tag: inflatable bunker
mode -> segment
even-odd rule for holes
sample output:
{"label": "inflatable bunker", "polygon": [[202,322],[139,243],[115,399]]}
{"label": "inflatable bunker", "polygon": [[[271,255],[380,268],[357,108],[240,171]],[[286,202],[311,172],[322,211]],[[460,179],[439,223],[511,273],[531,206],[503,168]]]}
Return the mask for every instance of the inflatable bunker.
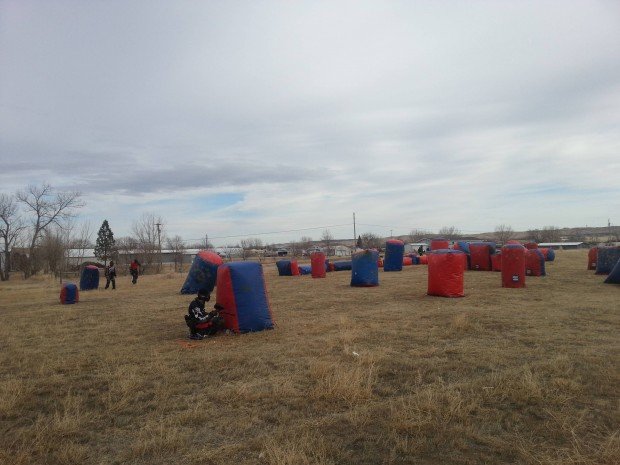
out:
{"label": "inflatable bunker", "polygon": [[502,262],[501,279],[502,277],[502,287],[511,288],[520,288],[525,287],[526,263],[526,255],[528,252],[521,244],[508,244],[503,246],[501,250]]}
{"label": "inflatable bunker", "polygon": [[442,249],[428,253],[428,287],[427,294],[432,296],[451,297],[464,297],[464,273],[463,260],[464,252],[450,249]]}
{"label": "inflatable bunker", "polygon": [[599,247],[598,250],[597,255],[596,274],[609,274],[612,270],[620,258],[620,247]]}
{"label": "inflatable bunker", "polygon": [[528,249],[526,253],[526,275],[531,276],[546,276],[544,254],[537,248],[532,249]]}
{"label": "inflatable bunker", "polygon": [[296,276],[300,275],[299,265],[298,265],[297,261],[293,259],[294,260],[280,260],[276,262],[276,265],[278,270],[279,276]]}
{"label": "inflatable bunker", "polygon": [[484,242],[469,243],[471,269],[481,271],[492,271],[491,255],[495,253],[495,247],[494,243]]}
{"label": "inflatable bunker", "polygon": [[526,242],[524,245],[526,249],[534,249],[538,248],[538,244],[534,242]]}
{"label": "inflatable bunker", "polygon": [[378,286],[378,265],[379,255],[376,250],[364,250],[355,253],[352,258],[352,267],[351,286],[356,287],[367,287]]}
{"label": "inflatable bunker", "polygon": [[332,263],[333,267],[333,271],[342,271],[351,270],[352,268],[352,262],[350,261],[337,261]]}
{"label": "inflatable bunker", "polygon": [[212,292],[216,284],[217,274],[218,267],[224,263],[222,259],[218,254],[206,250],[202,250],[196,254],[180,292],[182,294],[194,294],[205,288],[208,292]]}
{"label": "inflatable bunker", "polygon": [[539,248],[539,249],[543,254],[545,261],[549,262],[554,261],[555,257],[555,251],[551,248]]}
{"label": "inflatable bunker", "polygon": [[99,285],[99,270],[97,266],[92,265],[88,265],[83,268],[81,272],[80,283],[80,290],[84,291],[88,290],[97,289]]}
{"label": "inflatable bunker", "polygon": [[298,268],[300,275],[306,275],[311,274],[312,270],[312,269],[311,265],[299,265]]}
{"label": "inflatable bunker", "polygon": [[449,247],[449,241],[443,238],[436,238],[431,240],[430,245],[430,251],[434,251],[442,249],[448,249]]}
{"label": "inflatable bunker", "polygon": [[404,250],[404,242],[396,239],[391,239],[386,242],[384,264],[383,268],[385,272],[398,271],[402,271],[403,264]]}
{"label": "inflatable bunker", "polygon": [[60,304],[74,304],[79,302],[79,292],[76,284],[69,282],[65,282],[67,283],[63,283],[60,294]]}
{"label": "inflatable bunker", "polygon": [[587,269],[590,270],[596,270],[597,255],[598,253],[598,247],[591,247],[588,253],[588,265]]}
{"label": "inflatable bunker", "polygon": [[456,241],[453,246],[454,251],[455,250],[459,250],[467,254],[471,253],[470,252],[469,247],[469,242],[465,241]]}
{"label": "inflatable bunker", "polygon": [[313,252],[310,257],[311,259],[311,273],[313,278],[326,278],[326,272],[328,265],[325,259],[325,254],[322,252]]}
{"label": "inflatable bunker", "polygon": [[217,273],[217,303],[223,307],[221,313],[225,322],[225,327],[237,333],[241,333],[273,329],[274,324],[266,289],[263,272],[262,265],[255,262],[233,262],[219,266]]}
{"label": "inflatable bunker", "polygon": [[620,258],[618,261],[607,277],[604,283],[611,284],[620,284]]}
{"label": "inflatable bunker", "polygon": [[502,268],[502,256],[501,252],[498,252],[492,255],[491,254],[491,259],[492,271],[500,272]]}

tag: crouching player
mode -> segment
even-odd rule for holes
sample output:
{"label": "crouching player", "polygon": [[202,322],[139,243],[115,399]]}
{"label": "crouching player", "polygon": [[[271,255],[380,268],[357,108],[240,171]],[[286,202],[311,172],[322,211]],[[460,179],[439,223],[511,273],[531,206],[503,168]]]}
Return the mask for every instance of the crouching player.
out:
{"label": "crouching player", "polygon": [[207,336],[210,336],[215,334],[224,327],[224,320],[219,313],[223,308],[217,304],[214,305],[214,310],[208,313],[205,310],[205,303],[210,300],[210,293],[205,290],[200,290],[194,300],[189,304],[188,313],[184,318],[190,330],[189,339],[200,340]]}

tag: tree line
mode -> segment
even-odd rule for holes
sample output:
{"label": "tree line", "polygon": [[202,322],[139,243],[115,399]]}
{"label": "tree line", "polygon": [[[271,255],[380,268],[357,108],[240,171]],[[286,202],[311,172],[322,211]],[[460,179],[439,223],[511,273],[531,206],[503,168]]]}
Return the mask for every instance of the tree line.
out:
{"label": "tree line", "polygon": [[[180,236],[166,237],[163,218],[147,212],[132,224],[132,235],[115,239],[108,221],[104,220],[97,236],[97,243],[92,243],[93,228],[87,223],[77,224],[78,212],[85,204],[79,191],[60,191],[48,184],[29,186],[12,194],[0,193],[0,246],[2,250],[0,264],[0,281],[9,280],[11,269],[22,273],[25,279],[40,273],[52,273],[57,276],[69,270],[72,258],[81,263],[89,248],[95,251],[95,256],[104,262],[122,256],[125,261],[131,256],[140,256],[145,270],[152,269],[158,273],[161,269],[161,251],[162,245],[175,252],[175,266],[181,266],[184,243]],[[76,253],[71,257],[70,251]]]}

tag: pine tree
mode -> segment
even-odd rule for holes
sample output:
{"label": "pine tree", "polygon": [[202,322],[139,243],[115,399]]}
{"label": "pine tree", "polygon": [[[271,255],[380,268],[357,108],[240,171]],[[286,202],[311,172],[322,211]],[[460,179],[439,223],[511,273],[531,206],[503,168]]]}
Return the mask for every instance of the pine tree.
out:
{"label": "pine tree", "polygon": [[363,245],[362,241],[361,236],[358,236],[356,244],[356,247],[361,249],[362,247],[363,249]]}
{"label": "pine tree", "polygon": [[95,246],[94,253],[96,257],[102,260],[107,264],[107,260],[109,256],[111,256],[114,250],[115,241],[113,233],[109,226],[107,219],[103,221],[103,222],[98,232],[97,240]]}

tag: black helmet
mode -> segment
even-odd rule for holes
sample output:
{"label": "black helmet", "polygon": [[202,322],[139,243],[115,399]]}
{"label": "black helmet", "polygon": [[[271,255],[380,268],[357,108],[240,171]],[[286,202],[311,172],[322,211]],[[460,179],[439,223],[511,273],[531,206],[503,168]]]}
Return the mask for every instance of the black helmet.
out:
{"label": "black helmet", "polygon": [[203,300],[210,300],[210,292],[206,289],[202,289],[198,291],[197,297]]}

